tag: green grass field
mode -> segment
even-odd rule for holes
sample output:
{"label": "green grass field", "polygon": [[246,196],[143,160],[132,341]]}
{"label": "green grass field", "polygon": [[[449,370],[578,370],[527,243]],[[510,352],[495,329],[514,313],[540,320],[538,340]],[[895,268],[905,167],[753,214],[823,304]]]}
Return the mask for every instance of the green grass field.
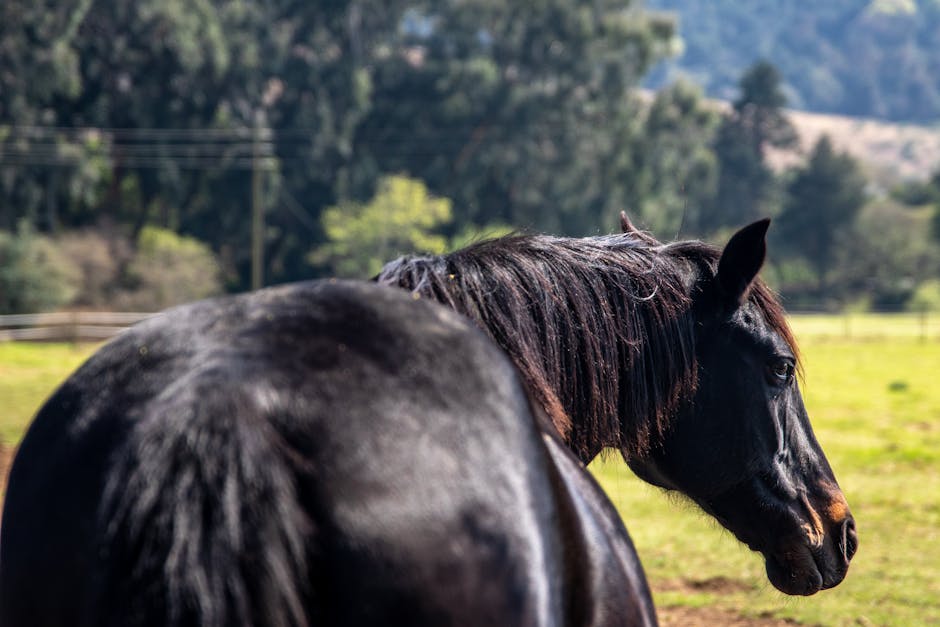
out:
{"label": "green grass field", "polygon": [[[930,323],[928,341],[920,340],[922,326],[916,317],[858,315],[845,317],[799,316],[792,321],[800,341],[805,365],[804,396],[817,433],[857,519],[861,546],[845,581],[839,587],[808,598],[785,597],[767,582],[761,558],[745,549],[715,523],[681,500],[639,482],[616,456],[591,466],[619,507],[638,548],[660,607],[708,605],[746,616],[787,618],[806,625],[940,625],[940,335]],[[35,410],[62,379],[93,351],[93,347],[46,344],[0,344],[0,436],[8,443],[17,443]]]}
{"label": "green grass field", "polygon": [[21,438],[30,420],[41,404],[64,379],[83,361],[92,353],[95,347],[91,345],[47,344],[0,342],[0,440],[8,445],[17,443]]}

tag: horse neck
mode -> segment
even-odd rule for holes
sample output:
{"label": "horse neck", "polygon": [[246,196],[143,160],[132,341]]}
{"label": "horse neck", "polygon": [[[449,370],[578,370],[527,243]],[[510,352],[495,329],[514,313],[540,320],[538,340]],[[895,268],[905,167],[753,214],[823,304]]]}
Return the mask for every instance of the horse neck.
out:
{"label": "horse neck", "polygon": [[644,250],[611,251],[605,260],[594,258],[591,263],[550,263],[504,255],[496,262],[462,252],[453,256],[405,259],[390,263],[378,278],[379,282],[391,283],[439,301],[474,319],[509,354],[524,378],[530,394],[571,449],[586,463],[606,447],[618,448],[627,456],[642,455],[658,440],[679,403],[694,387],[694,360],[685,268],[673,259]]}

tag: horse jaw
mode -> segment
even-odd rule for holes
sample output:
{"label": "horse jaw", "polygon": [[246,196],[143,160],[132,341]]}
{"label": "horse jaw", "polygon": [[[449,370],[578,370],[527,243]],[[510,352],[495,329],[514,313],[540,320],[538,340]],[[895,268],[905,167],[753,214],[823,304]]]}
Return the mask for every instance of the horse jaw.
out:
{"label": "horse jaw", "polygon": [[[743,482],[735,492],[725,496],[731,501],[741,501],[741,489],[763,494],[766,500],[760,512],[752,512],[740,519],[741,510],[729,513],[725,499],[710,500],[699,504],[748,547],[764,556],[767,578],[775,588],[788,595],[808,596],[836,586],[846,577],[850,562],[858,547],[858,539],[853,518],[840,491],[829,491],[809,497],[804,495],[788,503],[776,500],[764,481]],[[726,512],[728,516],[721,515],[717,511]]]}

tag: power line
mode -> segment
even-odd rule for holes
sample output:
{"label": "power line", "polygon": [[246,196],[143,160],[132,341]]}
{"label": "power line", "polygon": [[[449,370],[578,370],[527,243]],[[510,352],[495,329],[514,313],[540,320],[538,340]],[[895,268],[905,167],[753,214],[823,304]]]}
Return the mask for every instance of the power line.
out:
{"label": "power line", "polygon": [[[261,155],[264,168],[301,166],[316,163],[317,157],[304,150],[315,135],[315,128],[278,129],[261,127],[255,135],[252,128],[238,127],[223,129],[163,128],[134,128],[75,126],[9,125],[0,127],[4,139],[0,143],[0,165],[28,167],[76,167],[94,158],[106,158],[112,167],[149,169],[176,168],[186,170],[250,170],[255,167],[257,155]],[[358,134],[352,143],[359,148],[382,150],[389,157],[410,158],[437,157],[454,149],[482,142],[477,135],[483,128],[482,138],[497,141],[510,136],[507,129],[499,125],[490,124],[474,127],[454,127],[444,130],[429,131],[403,137],[395,135],[401,130],[396,127],[377,128]],[[527,128],[536,142],[575,138],[582,134],[593,134],[594,130],[567,129],[561,133],[553,126],[541,122]]]}

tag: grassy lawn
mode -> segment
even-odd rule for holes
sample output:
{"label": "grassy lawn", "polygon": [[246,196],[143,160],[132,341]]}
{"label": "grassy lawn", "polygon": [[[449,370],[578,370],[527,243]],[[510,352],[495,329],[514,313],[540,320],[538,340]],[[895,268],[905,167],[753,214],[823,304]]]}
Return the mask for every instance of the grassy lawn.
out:
{"label": "grassy lawn", "polygon": [[52,344],[0,342],[0,440],[8,445],[14,445],[19,442],[32,417],[44,401],[67,376],[93,352],[97,345]]}
{"label": "grassy lawn", "polygon": [[[806,378],[801,385],[816,431],[857,518],[861,546],[843,585],[808,598],[785,597],[768,584],[760,557],[738,544],[726,531],[685,502],[639,482],[616,456],[591,466],[620,509],[636,543],[660,606],[712,606],[745,615],[787,618],[809,625],[940,625],[940,333],[931,330],[931,341],[921,342],[916,318],[855,315],[849,318],[847,334],[845,317],[799,316],[793,320],[803,350]],[[95,347],[46,344],[0,344],[0,437],[10,444],[18,441],[37,407]]]}

